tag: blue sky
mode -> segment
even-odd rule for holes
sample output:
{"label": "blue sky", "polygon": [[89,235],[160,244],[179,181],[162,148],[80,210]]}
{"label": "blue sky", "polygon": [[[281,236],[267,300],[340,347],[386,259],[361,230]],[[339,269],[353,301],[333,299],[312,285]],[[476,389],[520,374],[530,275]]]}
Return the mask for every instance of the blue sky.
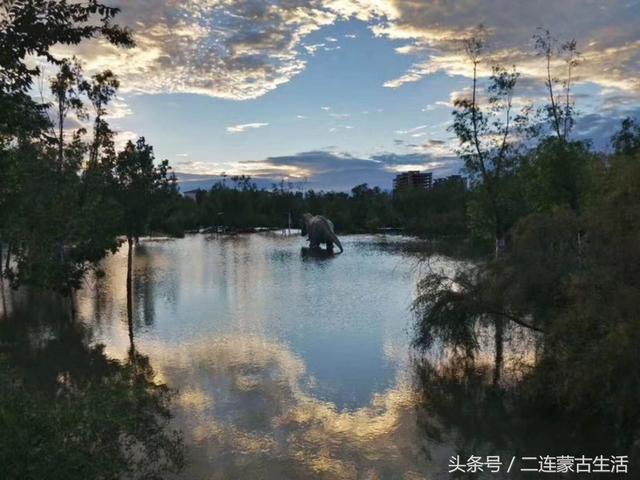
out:
{"label": "blue sky", "polygon": [[176,172],[194,175],[249,174],[265,182],[282,179],[305,183],[306,187],[346,190],[363,181],[389,189],[394,173],[409,169],[432,170],[436,177],[454,173],[461,167],[455,155],[455,140],[447,129],[451,120],[451,100],[469,87],[469,70],[460,49],[460,40],[481,20],[489,27],[493,61],[516,63],[522,74],[521,100],[539,102],[543,94],[543,63],[532,53],[531,36],[538,24],[550,28],[560,40],[576,37],[584,59],[578,71],[575,100],[582,117],[574,134],[594,136],[597,146],[603,149],[614,125],[626,114],[637,114],[640,86],[638,82],[640,2],[568,0],[559,5],[539,1],[415,2],[407,0],[283,0],[274,2],[246,0],[176,2],[156,0],[142,0],[122,7],[120,21],[132,27],[138,46],[123,53],[98,43],[74,50],[90,71],[110,67],[121,77],[122,89],[111,120],[123,140],[143,134],[155,148],[157,157],[169,159]]}

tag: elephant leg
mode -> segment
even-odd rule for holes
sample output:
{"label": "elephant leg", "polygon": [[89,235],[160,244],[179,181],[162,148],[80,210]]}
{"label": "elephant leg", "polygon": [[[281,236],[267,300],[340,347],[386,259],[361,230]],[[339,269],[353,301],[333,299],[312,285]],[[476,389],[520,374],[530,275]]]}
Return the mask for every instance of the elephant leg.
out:
{"label": "elephant leg", "polygon": [[316,250],[320,248],[320,244],[318,242],[312,241],[310,243],[310,248]]}
{"label": "elephant leg", "polygon": [[326,241],[326,248],[328,252],[333,252],[333,246],[334,246],[332,241],[328,241],[327,243]]}

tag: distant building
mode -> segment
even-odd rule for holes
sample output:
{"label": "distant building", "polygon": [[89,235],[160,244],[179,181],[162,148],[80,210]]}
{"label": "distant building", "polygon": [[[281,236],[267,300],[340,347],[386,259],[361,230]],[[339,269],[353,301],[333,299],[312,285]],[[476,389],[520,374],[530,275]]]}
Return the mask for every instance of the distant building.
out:
{"label": "distant building", "polygon": [[204,191],[200,189],[193,189],[195,190],[191,190],[183,192],[183,196],[190,199],[194,201],[197,201],[199,192]]}
{"label": "distant building", "polygon": [[408,171],[399,174],[394,178],[393,185],[394,191],[401,190],[407,188],[419,188],[427,190],[432,189],[432,173],[428,172],[424,173],[417,171]]}

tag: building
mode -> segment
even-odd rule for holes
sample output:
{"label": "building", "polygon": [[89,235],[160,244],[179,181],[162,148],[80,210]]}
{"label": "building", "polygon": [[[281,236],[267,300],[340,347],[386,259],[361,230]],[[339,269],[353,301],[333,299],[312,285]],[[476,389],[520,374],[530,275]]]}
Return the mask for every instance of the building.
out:
{"label": "building", "polygon": [[430,172],[423,173],[418,171],[408,171],[396,175],[393,184],[394,192],[406,188],[421,188],[427,190],[432,189],[432,173]]}

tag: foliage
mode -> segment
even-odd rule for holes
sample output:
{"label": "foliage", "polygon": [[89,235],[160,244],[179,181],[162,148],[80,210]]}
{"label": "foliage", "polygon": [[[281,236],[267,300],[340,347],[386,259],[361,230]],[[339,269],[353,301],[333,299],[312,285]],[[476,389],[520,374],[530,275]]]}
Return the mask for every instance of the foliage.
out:
{"label": "foliage", "polygon": [[478,82],[478,68],[484,60],[485,48],[485,32],[482,25],[473,35],[464,41],[465,50],[472,67],[472,84],[470,96],[456,98],[454,102],[453,121],[452,129],[459,140],[459,149],[458,153],[465,163],[465,168],[476,188],[477,193],[482,197],[479,204],[487,208],[487,215],[492,221],[497,256],[504,248],[508,223],[506,217],[505,206],[508,202],[504,195],[503,183],[507,182],[517,166],[518,146],[528,128],[529,107],[525,106],[518,113],[514,112],[513,98],[516,85],[520,75],[515,68],[507,69],[499,65],[493,65],[487,88],[487,105],[481,106]]}
{"label": "foliage", "polygon": [[622,125],[620,131],[613,135],[611,141],[613,147],[616,154],[621,155],[632,155],[640,152],[640,125],[635,119],[628,117],[622,121]]}
{"label": "foliage", "polygon": [[169,173],[171,168],[166,160],[156,165],[152,147],[141,136],[134,145],[130,140],[117,156],[114,167],[114,171],[117,195],[123,218],[123,226],[124,232],[129,239],[139,237],[147,231],[155,201],[163,194],[175,189],[175,182]]}
{"label": "foliage", "polygon": [[640,195],[640,156],[621,153],[607,158],[595,156],[586,144],[548,139],[535,148],[520,167],[521,184],[537,194],[510,231],[509,250],[501,257],[461,268],[451,277],[435,270],[421,281],[415,307],[418,317],[416,343],[426,349],[437,342],[472,359],[480,348],[478,333],[496,328],[491,322],[502,318],[505,331],[523,329],[535,332],[536,343],[526,343],[524,347],[537,353],[515,391],[520,402],[535,398],[538,406],[545,405],[559,414],[576,418],[602,419],[598,427],[605,429],[617,439],[619,449],[630,449],[640,434],[640,417],[637,406],[640,401],[640,372],[635,361],[640,333],[640,314],[637,303],[640,292],[640,279],[636,266],[640,260]]}
{"label": "foliage", "polygon": [[230,182],[220,181],[208,191],[201,190],[197,193],[195,201],[185,198],[172,203],[169,216],[175,230],[220,226],[236,230],[247,230],[257,227],[287,228],[291,219],[291,227],[298,227],[303,213],[308,212],[324,215],[332,219],[339,233],[360,233],[375,232],[384,227],[400,228],[409,233],[425,235],[462,235],[466,234],[465,211],[468,192],[462,182],[447,182],[430,190],[410,188],[391,193],[363,184],[354,187],[350,193],[314,191],[301,192],[281,185],[274,185],[271,190],[259,189],[249,177],[234,177]]}
{"label": "foliage", "polygon": [[89,346],[87,331],[79,324],[47,318],[43,325],[18,313],[3,325],[0,334],[0,342],[3,346],[0,362],[0,377],[3,387],[0,393],[0,460],[3,466],[3,479],[76,479],[163,478],[166,473],[179,471],[183,463],[182,442],[177,433],[168,429],[169,409],[172,393],[166,386],[155,381],[155,375],[146,357],[133,352],[125,363],[105,357],[103,346]]}
{"label": "foliage", "polygon": [[[84,79],[81,64],[75,59],[59,58],[51,54],[50,47],[57,44],[74,45],[91,38],[101,38],[116,46],[129,46],[133,44],[129,30],[112,23],[120,10],[92,0],[85,2],[55,2],[40,0],[18,0],[3,3],[0,24],[0,156],[0,241],[0,275],[9,279],[13,287],[27,284],[68,294],[80,286],[85,273],[110,252],[115,252],[120,244],[119,235],[138,236],[146,232],[153,212],[164,202],[175,201],[175,192],[168,174],[170,168],[165,160],[155,166],[152,150],[141,138],[136,145],[129,143],[121,154],[116,153],[113,133],[105,119],[107,109],[120,84],[114,73],[108,70]],[[38,103],[28,94],[42,70],[27,60],[27,56],[38,57],[57,68],[49,83],[50,103]],[[69,132],[66,125],[68,117],[87,122],[93,117],[92,139],[85,142],[86,129],[82,127]],[[93,108],[91,112],[87,109],[87,101]]]}

